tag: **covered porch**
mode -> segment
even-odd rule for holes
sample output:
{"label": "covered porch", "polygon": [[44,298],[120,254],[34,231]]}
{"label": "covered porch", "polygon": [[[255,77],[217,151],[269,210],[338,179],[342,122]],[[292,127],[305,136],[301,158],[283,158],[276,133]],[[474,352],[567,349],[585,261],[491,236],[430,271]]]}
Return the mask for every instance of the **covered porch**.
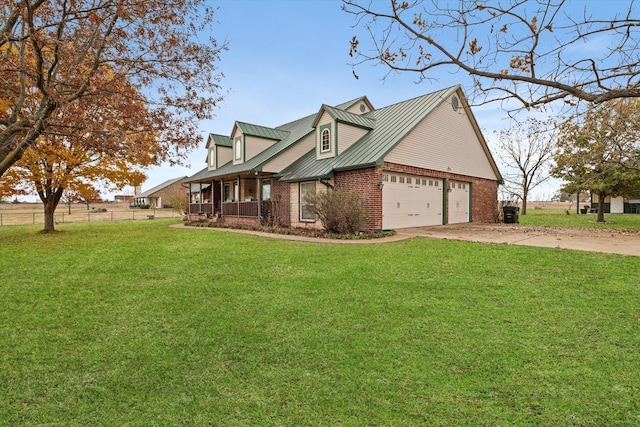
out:
{"label": "covered porch", "polygon": [[250,175],[230,177],[225,177],[189,184],[189,218],[193,220],[202,218],[217,219],[221,218],[225,221],[256,224],[265,224],[271,216],[272,209],[271,194],[271,179],[255,175]]}

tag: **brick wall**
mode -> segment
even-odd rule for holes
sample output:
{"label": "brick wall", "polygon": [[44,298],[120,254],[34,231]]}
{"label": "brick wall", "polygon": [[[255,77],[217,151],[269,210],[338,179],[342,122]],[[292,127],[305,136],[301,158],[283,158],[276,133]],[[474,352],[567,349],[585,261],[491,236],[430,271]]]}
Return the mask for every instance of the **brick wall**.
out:
{"label": "brick wall", "polygon": [[271,199],[273,203],[273,226],[286,227],[291,227],[290,218],[290,211],[291,207],[290,198],[289,183],[272,180],[271,184]]}
{"label": "brick wall", "polygon": [[367,230],[378,230],[382,228],[382,190],[378,185],[382,179],[382,168],[378,167],[373,167],[346,171],[336,172],[334,176],[335,183],[335,187],[342,190],[355,193],[362,197],[367,207],[368,211]]}

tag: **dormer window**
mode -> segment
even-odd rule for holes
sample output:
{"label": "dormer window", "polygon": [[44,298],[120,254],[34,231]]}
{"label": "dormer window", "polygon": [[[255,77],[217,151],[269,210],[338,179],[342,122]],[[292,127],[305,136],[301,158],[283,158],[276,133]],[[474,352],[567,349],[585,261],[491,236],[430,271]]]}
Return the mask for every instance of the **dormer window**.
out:
{"label": "dormer window", "polygon": [[235,142],[235,160],[240,160],[242,157],[242,145],[241,138],[237,138]]}
{"label": "dormer window", "polygon": [[215,147],[211,147],[209,150],[209,168],[215,168],[216,163],[215,160]]}
{"label": "dormer window", "polygon": [[330,141],[330,129],[326,128],[322,130],[321,135],[321,150],[320,150],[322,153],[329,152],[331,148]]}

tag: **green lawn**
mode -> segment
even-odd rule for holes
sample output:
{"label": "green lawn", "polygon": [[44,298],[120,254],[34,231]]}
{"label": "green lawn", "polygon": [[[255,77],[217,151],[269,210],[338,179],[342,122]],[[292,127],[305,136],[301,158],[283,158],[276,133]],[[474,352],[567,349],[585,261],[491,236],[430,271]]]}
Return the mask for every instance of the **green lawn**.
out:
{"label": "green lawn", "polygon": [[640,425],[640,258],[562,250],[423,239],[371,245],[343,245],[294,242],[204,229],[172,229],[169,220],[58,225],[59,234],[39,234],[39,226],[0,228],[0,425],[220,425],[231,426],[440,425],[497,426],[508,425],[589,426]]}
{"label": "green lawn", "polygon": [[545,225],[565,227],[609,228],[618,229],[629,229],[640,230],[640,215],[636,214],[604,214],[605,223],[597,223],[597,214],[576,214],[574,206],[568,213],[561,209],[533,209],[529,208],[526,215],[519,215],[520,224],[540,226]]}

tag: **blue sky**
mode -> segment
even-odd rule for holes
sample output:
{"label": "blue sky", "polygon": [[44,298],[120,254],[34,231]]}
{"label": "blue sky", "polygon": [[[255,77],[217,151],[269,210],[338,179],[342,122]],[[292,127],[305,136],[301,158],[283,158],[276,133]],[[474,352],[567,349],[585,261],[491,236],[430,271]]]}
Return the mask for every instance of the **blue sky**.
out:
{"label": "blue sky", "polygon": [[[225,76],[221,83],[226,95],[213,120],[203,121],[200,127],[203,138],[210,133],[230,134],[235,120],[274,127],[318,111],[323,103],[333,105],[366,95],[375,107],[382,107],[456,84],[469,85],[471,80],[464,72],[452,73],[443,70],[437,81],[427,81],[417,84],[415,75],[407,73],[386,75],[388,70],[380,66],[362,65],[357,68],[358,80],[353,77],[349,54],[349,41],[356,34],[362,39],[368,38],[362,28],[354,28],[354,16],[342,11],[340,0],[279,0],[275,1],[235,0],[224,0],[215,2],[219,9],[213,35],[218,41],[228,40],[229,50],[223,53],[218,66]],[[187,167],[163,165],[147,171],[148,179],[143,185],[143,190],[147,190],[169,179],[185,175],[190,176],[205,167],[206,151],[203,142],[199,148],[190,153]],[[508,122],[506,114],[495,103],[472,109],[488,140],[493,139],[493,130],[505,127]],[[558,183],[533,191],[533,199],[551,195]],[[592,6],[599,3],[578,3]],[[123,192],[132,193],[130,187]]]}
{"label": "blue sky", "polygon": [[[392,74],[383,79],[388,70],[380,66],[363,65],[356,69],[359,79],[353,77],[349,54],[349,41],[355,34],[362,35],[362,29],[354,29],[354,17],[342,11],[340,0],[282,0],[276,1],[225,0],[216,2],[219,8],[213,36],[219,41],[228,40],[230,50],[223,52],[219,66],[225,77],[221,83],[226,95],[213,120],[203,121],[200,126],[202,137],[212,133],[229,134],[236,120],[267,126],[274,127],[317,112],[323,103],[333,105],[366,95],[375,107],[382,107],[460,83],[468,83],[468,77],[461,73],[453,75],[445,73],[438,82],[415,83],[416,77],[409,74]],[[206,166],[206,152],[203,142],[199,148],[189,154],[189,167],[162,165],[147,171],[148,179],[143,185],[144,191],[169,179],[183,175],[192,175]],[[479,121],[481,111],[474,109]],[[495,106],[489,109],[495,118]]]}

